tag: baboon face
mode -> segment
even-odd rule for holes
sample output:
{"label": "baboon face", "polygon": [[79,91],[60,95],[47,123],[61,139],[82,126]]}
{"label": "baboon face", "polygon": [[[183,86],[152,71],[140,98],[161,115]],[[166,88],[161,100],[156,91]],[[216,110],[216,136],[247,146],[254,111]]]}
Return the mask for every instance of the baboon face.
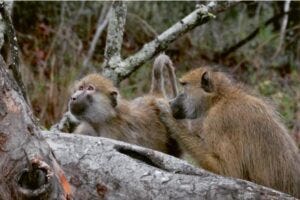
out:
{"label": "baboon face", "polygon": [[177,96],[174,100],[170,101],[170,105],[172,110],[173,116],[177,119],[185,119],[183,118],[194,119],[200,117],[206,112],[209,107],[209,103],[214,93],[214,88],[212,80],[212,72],[205,68],[199,68],[190,72],[185,75],[180,79],[180,83],[184,89],[183,93]]}
{"label": "baboon face", "polygon": [[86,121],[92,124],[97,123],[105,122],[107,120],[111,117],[115,115],[115,108],[117,105],[117,92],[115,88],[110,83],[108,84],[107,80],[99,75],[92,74],[94,75],[89,75],[81,80],[78,84],[76,84],[74,92],[71,96],[69,103],[69,108],[72,114],[80,120]]}
{"label": "baboon face", "polygon": [[180,93],[179,95],[174,98],[174,99],[169,102],[170,104],[170,105],[172,112],[174,118],[178,119],[182,119],[186,118],[184,103],[186,99],[186,94],[184,93]]}

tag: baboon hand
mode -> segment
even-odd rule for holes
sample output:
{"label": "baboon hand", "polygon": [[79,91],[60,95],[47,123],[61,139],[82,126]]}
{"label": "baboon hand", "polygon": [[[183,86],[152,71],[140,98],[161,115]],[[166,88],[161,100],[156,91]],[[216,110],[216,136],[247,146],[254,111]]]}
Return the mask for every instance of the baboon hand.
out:
{"label": "baboon hand", "polygon": [[187,129],[176,121],[172,114],[171,109],[165,102],[158,100],[156,103],[157,110],[160,120],[165,126],[167,128],[168,132],[173,139],[175,139],[180,135],[187,132]]}
{"label": "baboon hand", "polygon": [[171,124],[173,124],[175,120],[172,115],[171,109],[170,109],[169,105],[167,105],[165,101],[159,100],[157,100],[156,103],[157,112],[160,118],[160,120],[168,127],[173,125]]}
{"label": "baboon hand", "polygon": [[157,111],[159,114],[170,115],[171,115],[171,110],[169,106],[169,105],[166,104],[166,102],[160,99],[157,99],[156,103]]}

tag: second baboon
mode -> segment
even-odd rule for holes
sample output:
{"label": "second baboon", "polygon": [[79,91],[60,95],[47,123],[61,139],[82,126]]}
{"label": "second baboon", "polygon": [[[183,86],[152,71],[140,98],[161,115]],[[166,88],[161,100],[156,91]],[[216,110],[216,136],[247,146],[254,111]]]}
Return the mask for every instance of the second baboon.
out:
{"label": "second baboon", "polygon": [[166,106],[161,106],[160,111],[161,120],[167,126],[168,130],[177,141],[193,158],[203,168],[221,175],[244,179],[285,192],[300,198],[300,162],[299,151],[271,104],[245,90],[243,86],[234,82],[225,74],[206,67],[202,67],[194,70],[183,76],[180,81],[184,88],[184,92],[178,96],[170,103],[174,118],[184,118],[193,119],[198,118],[201,124],[198,133],[191,134],[186,128],[177,123]]}
{"label": "second baboon", "polygon": [[[95,130],[90,132],[94,135],[105,137],[123,141],[139,145],[176,156],[180,156],[180,152],[177,144],[174,139],[170,138],[166,128],[164,126],[160,121],[156,111],[156,103],[157,99],[163,101],[165,106],[168,107],[168,101],[165,97],[164,93],[159,94],[164,90],[161,88],[157,87],[154,94],[152,89],[149,94],[131,101],[127,101],[120,96],[119,92],[112,82],[99,74],[90,74],[79,81],[75,87],[75,91],[71,97],[69,105],[71,113],[79,120],[81,121],[83,125],[78,128],[75,132],[84,134],[81,129],[89,131],[91,126]],[[160,70],[159,68],[164,66],[158,66],[154,63],[153,71]],[[160,81],[157,81],[151,85],[156,87],[155,84],[162,86]],[[156,60],[165,58],[160,56]],[[86,129],[84,124],[87,124],[88,128]],[[176,90],[174,94],[178,94]]]}

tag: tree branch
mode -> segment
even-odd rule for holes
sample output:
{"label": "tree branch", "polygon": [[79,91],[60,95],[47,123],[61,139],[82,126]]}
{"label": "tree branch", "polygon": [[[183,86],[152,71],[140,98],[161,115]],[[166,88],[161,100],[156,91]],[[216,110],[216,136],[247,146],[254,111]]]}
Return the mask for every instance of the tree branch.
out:
{"label": "tree branch", "polygon": [[253,183],[237,179],[219,176],[198,168],[193,167],[184,161],[168,155],[148,149],[126,143],[104,138],[79,135],[48,132],[43,131],[43,134],[66,173],[67,178],[74,189],[74,195],[79,199],[134,199],[203,199],[211,200],[226,199],[294,199],[288,195],[281,193],[272,189],[257,185]]}
{"label": "tree branch", "polygon": [[105,3],[102,9],[101,15],[99,17],[97,24],[97,28],[96,32],[93,37],[90,47],[88,51],[88,53],[84,60],[82,69],[89,68],[89,66],[88,64],[91,58],[92,57],[95,50],[96,45],[98,40],[108,23],[108,21],[110,14],[109,5]]}
{"label": "tree branch", "polygon": [[197,9],[183,19],[178,22],[161,34],[156,38],[152,41],[144,45],[144,47],[138,52],[122,61],[120,60],[116,60],[112,61],[112,65],[107,65],[103,72],[103,75],[113,80],[116,85],[129,76],[143,64],[143,63],[152,58],[161,51],[167,48],[168,44],[172,42],[179,37],[185,33],[191,30],[197,26],[201,25],[207,22],[212,18],[214,18],[213,12],[215,14],[225,10],[231,6],[236,4],[236,2],[223,2],[219,3],[211,3],[206,6],[202,5]]}
{"label": "tree branch", "polygon": [[283,18],[280,32],[280,39],[279,44],[276,51],[273,56],[272,59],[275,59],[280,52],[283,44],[284,42],[285,35],[286,31],[286,29],[288,22],[288,15],[287,11],[288,13],[290,9],[290,6],[291,0],[285,0],[284,8],[284,12],[285,14]]}
{"label": "tree branch", "polygon": [[[104,70],[105,69],[109,69],[109,70],[114,68],[116,63],[118,63],[121,59],[121,55],[120,55],[123,39],[124,27],[126,19],[127,10],[127,6],[125,2],[121,1],[114,1],[112,6],[110,18],[108,27],[106,43],[105,54],[104,56],[105,58],[103,65]],[[110,78],[115,82],[116,77],[112,75],[112,76],[108,77]]]}

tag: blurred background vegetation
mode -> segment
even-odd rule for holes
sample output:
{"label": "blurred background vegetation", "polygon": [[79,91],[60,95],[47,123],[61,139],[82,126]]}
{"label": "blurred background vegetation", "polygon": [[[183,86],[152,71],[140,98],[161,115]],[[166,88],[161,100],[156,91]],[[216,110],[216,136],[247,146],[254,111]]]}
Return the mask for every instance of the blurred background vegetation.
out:
{"label": "blurred background vegetation", "polygon": [[[282,15],[285,2],[258,2],[240,3],[235,7],[220,14],[212,21],[184,35],[169,46],[166,52],[172,59],[176,67],[178,77],[190,69],[204,65],[220,66],[230,72],[237,79],[244,82],[263,96],[270,98],[275,102],[284,121],[293,136],[300,141],[300,19],[300,2],[291,2],[285,35],[282,45],[280,45],[280,32],[282,21]],[[97,27],[98,17],[106,15],[110,2],[18,2],[13,3],[13,20],[19,42],[22,60],[22,74],[35,115],[46,128],[58,121],[66,110],[70,85],[79,77],[83,75],[80,69],[86,56]],[[146,43],[150,41],[173,24],[194,10],[198,2],[128,2],[128,8],[122,53],[123,58],[136,52]],[[151,66],[153,61],[149,61],[121,84],[120,88],[123,96],[130,99],[148,92],[151,74]],[[89,63],[87,73],[96,70],[100,70],[105,48],[106,29],[98,40],[95,51]],[[241,47],[230,51],[231,47],[249,37]]]}

